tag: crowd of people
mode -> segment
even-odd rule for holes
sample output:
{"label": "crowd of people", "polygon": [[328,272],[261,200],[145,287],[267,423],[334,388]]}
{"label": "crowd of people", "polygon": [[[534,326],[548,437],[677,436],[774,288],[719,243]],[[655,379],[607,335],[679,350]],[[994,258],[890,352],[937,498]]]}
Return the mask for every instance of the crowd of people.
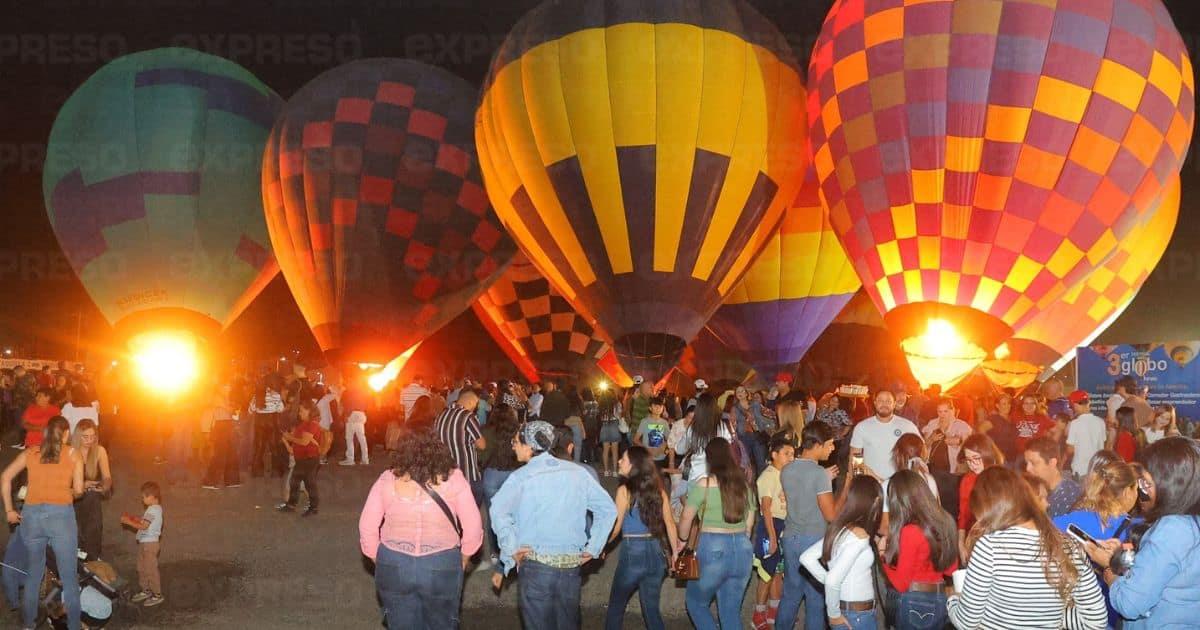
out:
{"label": "crowd of people", "polygon": [[[389,628],[457,628],[465,573],[488,570],[497,593],[515,583],[526,628],[579,628],[581,585],[590,562],[616,560],[604,627],[623,628],[628,602],[636,592],[646,628],[664,628],[660,599],[668,580],[684,588],[687,613],[695,628],[741,628],[744,597],[754,598],[750,625],[757,630],[796,627],[802,608],[805,628],[1116,628],[1159,628],[1200,619],[1200,448],[1170,406],[1151,407],[1137,381],[1122,378],[1102,403],[1052,380],[1030,390],[972,396],[896,386],[868,393],[861,386],[841,387],[818,396],[794,388],[791,375],[779,374],[770,389],[712,388],[698,378],[691,397],[662,392],[638,378],[630,390],[547,381],[526,387],[516,381],[427,383],[419,376],[377,395],[360,374],[329,383],[292,369],[224,381],[185,401],[162,402],[165,411],[199,421],[176,423],[150,439],[156,462],[192,461],[205,492],[240,486],[243,474],[281,479],[279,511],[317,515],[323,466],[369,465],[373,446],[391,457],[367,495],[359,523],[361,551],[372,562],[383,615]],[[114,484],[101,426],[121,425],[83,370],[0,371],[0,412],[6,441],[22,451],[2,475],[5,516],[15,527],[4,564],[32,569],[19,580],[5,569],[5,597],[21,604],[26,626],[36,617],[47,548],[60,558],[77,548],[93,559],[103,557],[102,501]],[[138,540],[139,590],[131,600],[149,607],[164,602],[157,566],[163,524],[161,487],[149,481],[141,487],[144,515],[121,518]],[[64,589],[66,616],[79,628],[78,590]],[[168,483],[178,483],[186,466],[165,467]],[[76,580],[64,562],[56,570],[65,586]]]}
{"label": "crowd of people", "polygon": [[[1151,407],[1134,381],[1121,379],[1097,416],[1085,391],[1065,392],[1053,379],[1036,390],[974,398],[897,387],[866,397],[860,388],[841,388],[817,398],[792,389],[790,375],[781,374],[771,389],[757,392],[740,386],[718,393],[697,379],[695,396],[685,400],[638,381],[629,392],[579,390],[549,382],[526,393],[517,385],[456,383],[428,428],[406,427],[399,436],[396,466],[380,475],[359,523],[364,553],[418,571],[389,571],[376,579],[389,628],[455,627],[464,569],[490,566],[497,591],[515,577],[526,628],[579,628],[581,570],[618,546],[605,627],[622,628],[628,602],[636,591],[646,628],[664,628],[659,599],[668,579],[684,585],[687,612],[695,628],[741,628],[744,596],[755,597],[751,623],[756,630],[795,627],[803,605],[805,628],[1060,628],[1167,627],[1181,619],[1200,619],[1200,588],[1192,579],[1200,567],[1200,445],[1182,434],[1171,406]],[[400,398],[418,408],[423,398],[439,396],[418,381],[405,387]],[[603,488],[604,477],[619,478],[614,497]],[[383,497],[409,497],[418,504],[390,503]]]}

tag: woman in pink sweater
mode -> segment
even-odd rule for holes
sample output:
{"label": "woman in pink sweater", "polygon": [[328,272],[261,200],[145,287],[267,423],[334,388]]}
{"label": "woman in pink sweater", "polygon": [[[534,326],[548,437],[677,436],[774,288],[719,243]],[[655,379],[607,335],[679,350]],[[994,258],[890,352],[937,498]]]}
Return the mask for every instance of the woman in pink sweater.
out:
{"label": "woman in pink sweater", "polygon": [[430,432],[412,434],[398,444],[392,467],[381,475],[370,491],[359,522],[361,552],[376,563],[375,578],[388,629],[458,629],[464,568],[482,544],[481,517],[467,480],[455,466],[448,447]]}

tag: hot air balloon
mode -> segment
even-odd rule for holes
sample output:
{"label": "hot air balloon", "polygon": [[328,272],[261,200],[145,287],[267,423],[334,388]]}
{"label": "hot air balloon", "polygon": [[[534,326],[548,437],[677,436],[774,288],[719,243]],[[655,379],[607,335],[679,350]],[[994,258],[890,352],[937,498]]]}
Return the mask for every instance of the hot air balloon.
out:
{"label": "hot air balloon", "polygon": [[269,232],[283,273],[320,347],[331,360],[381,363],[409,348],[459,314],[498,276],[515,252],[515,246],[503,230],[483,191],[473,140],[473,116],[477,93],[467,82],[439,68],[408,60],[372,59],[352,62],[319,75],[288,100],[268,142],[263,168],[263,194]]}
{"label": "hot air balloon", "polygon": [[867,290],[903,344],[918,380],[949,385],[976,366],[988,353],[1110,257],[1181,165],[1193,129],[1193,77],[1185,46],[1160,0],[1123,0],[1116,2],[1033,3],[1020,0],[969,2],[903,0],[891,3],[837,0],[814,47],[809,74],[809,118],[813,159],[832,223]]}
{"label": "hot air balloon", "polygon": [[272,91],[241,66],[218,57],[187,49],[167,48],[141,52],[116,59],[100,69],[72,94],[59,112],[51,132],[43,178],[44,197],[50,223],[69,262],[120,340],[126,340],[147,383],[170,391],[184,388],[196,374],[196,342],[214,336],[232,321],[277,273],[262,216],[258,171],[266,138],[282,103]]}
{"label": "hot air balloon", "polygon": [[529,382],[539,382],[543,376],[590,376],[602,371],[596,364],[612,351],[610,345],[585,319],[576,312],[523,255],[518,254],[501,277],[472,304],[472,308],[489,333]]}
{"label": "hot air balloon", "polygon": [[655,381],[672,367],[777,228],[787,205],[795,198],[806,165],[803,80],[787,44],[777,30],[743,0],[723,0],[649,3],[632,0],[549,0],[520,19],[498,52],[484,85],[476,132],[488,193],[501,218],[528,257],[574,307],[609,335],[625,370]]}
{"label": "hot air balloon", "polygon": [[[678,364],[671,372],[670,382],[666,385],[670,391],[680,393],[693,392],[692,381],[698,378],[705,380],[710,389],[716,393],[747,383],[755,376],[754,368],[746,362],[737,352],[730,348],[706,326],[685,349]],[[770,378],[775,373],[771,373],[764,378]]]}
{"label": "hot air balloon", "polygon": [[801,360],[798,383],[824,392],[843,384],[862,384],[879,388],[889,388],[898,383],[910,384],[912,377],[898,342],[885,325],[882,317],[871,299],[863,289],[854,294],[842,310],[825,329]]}
{"label": "hot air balloon", "polygon": [[780,371],[790,371],[861,286],[852,266],[829,224],[827,214],[819,200],[815,171],[810,168],[797,199],[787,211],[780,229],[707,324],[721,340],[736,351],[761,374],[768,378]]}
{"label": "hot air balloon", "polygon": [[1155,207],[1141,216],[1142,221],[1118,246],[1117,253],[1084,280],[1015,332],[1014,336],[997,349],[996,358],[982,364],[985,373],[997,386],[1023,388],[1039,377],[1049,377],[1074,357],[1076,348],[1088,345],[1125,311],[1165,252],[1177,222],[1180,199],[1180,183],[1177,175],[1163,192]]}

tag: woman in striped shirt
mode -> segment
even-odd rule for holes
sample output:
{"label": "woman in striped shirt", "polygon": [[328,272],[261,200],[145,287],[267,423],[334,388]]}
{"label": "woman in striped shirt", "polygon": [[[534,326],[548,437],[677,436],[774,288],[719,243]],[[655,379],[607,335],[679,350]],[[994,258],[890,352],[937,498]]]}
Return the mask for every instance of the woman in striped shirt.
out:
{"label": "woman in striped shirt", "polygon": [[1033,628],[1081,630],[1103,630],[1108,625],[1105,603],[1094,574],[1080,547],[1056,529],[1044,511],[1039,509],[1028,485],[1017,473],[1002,467],[991,467],[979,474],[970,498],[971,511],[977,519],[968,536],[966,546],[969,557],[962,592],[951,596],[947,604],[950,619],[956,628],[994,628],[998,629]]}

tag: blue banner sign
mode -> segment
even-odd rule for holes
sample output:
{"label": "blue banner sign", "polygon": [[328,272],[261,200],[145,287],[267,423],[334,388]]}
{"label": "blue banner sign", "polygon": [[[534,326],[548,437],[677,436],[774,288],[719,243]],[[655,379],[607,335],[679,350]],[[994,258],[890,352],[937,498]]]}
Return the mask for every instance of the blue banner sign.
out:
{"label": "blue banner sign", "polygon": [[1200,354],[1200,341],[1121,345],[1095,345],[1077,348],[1078,386],[1090,393],[1095,414],[1103,416],[1105,412],[1105,401],[1113,393],[1115,381],[1126,376],[1135,377],[1140,385],[1149,388],[1148,402],[1152,405],[1167,403],[1176,406],[1177,416],[1200,420]]}

